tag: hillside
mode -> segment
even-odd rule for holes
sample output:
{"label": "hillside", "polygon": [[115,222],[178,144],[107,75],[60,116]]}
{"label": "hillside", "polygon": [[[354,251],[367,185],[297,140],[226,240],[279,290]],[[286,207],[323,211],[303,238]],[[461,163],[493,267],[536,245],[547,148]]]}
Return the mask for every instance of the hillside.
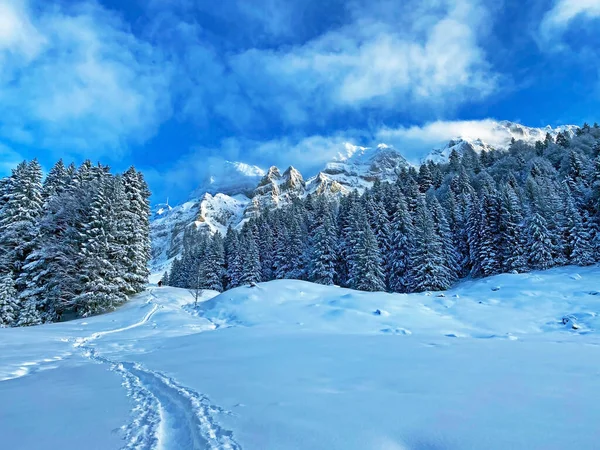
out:
{"label": "hillside", "polygon": [[[285,450],[295,448],[334,449],[531,449],[594,448],[597,442],[598,402],[597,357],[600,303],[598,284],[600,267],[570,267],[519,275],[501,275],[482,280],[463,282],[445,293],[401,294],[367,293],[297,281],[274,281],[251,288],[245,286],[217,295],[207,291],[197,310],[188,291],[172,288],[152,288],[114,312],[77,321],[28,328],[0,329],[0,411],[3,445],[14,450],[37,448],[42,441],[46,448],[77,449],[175,449],[188,448]],[[72,431],[64,433],[64,424]]]}

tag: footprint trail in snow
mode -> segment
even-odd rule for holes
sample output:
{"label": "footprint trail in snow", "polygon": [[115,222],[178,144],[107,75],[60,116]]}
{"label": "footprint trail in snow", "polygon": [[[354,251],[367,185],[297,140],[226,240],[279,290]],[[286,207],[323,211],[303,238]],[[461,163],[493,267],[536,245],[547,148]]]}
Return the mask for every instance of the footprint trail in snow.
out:
{"label": "footprint trail in snow", "polygon": [[141,320],[130,325],[112,330],[94,333],[88,337],[76,339],[73,346],[81,351],[84,356],[95,362],[108,365],[111,370],[121,375],[128,395],[136,405],[132,411],[133,418],[130,424],[123,427],[126,434],[126,443],[123,448],[129,450],[178,449],[242,450],[230,431],[223,429],[213,417],[218,414],[228,414],[223,409],[210,403],[207,397],[179,384],[171,378],[161,373],[149,370],[139,364],[130,362],[114,361],[99,355],[91,345],[93,341],[110,334],[118,333],[142,326],[150,321],[161,306],[153,304],[152,308]]}

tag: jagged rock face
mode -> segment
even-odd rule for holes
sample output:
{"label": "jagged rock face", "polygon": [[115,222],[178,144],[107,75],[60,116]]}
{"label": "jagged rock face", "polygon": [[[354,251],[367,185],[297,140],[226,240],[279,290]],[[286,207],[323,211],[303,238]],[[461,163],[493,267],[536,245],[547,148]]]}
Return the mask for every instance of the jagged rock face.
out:
{"label": "jagged rock face", "polygon": [[322,173],[329,179],[336,182],[343,187],[346,191],[350,191],[354,189],[362,190],[368,187],[376,180],[385,181],[394,181],[402,169],[408,167],[408,163],[404,157],[395,149],[380,143],[376,148],[367,148],[363,147],[349,146],[347,155],[340,156],[339,160],[328,163]]}
{"label": "jagged rock face", "polygon": [[307,188],[308,192],[320,195],[334,196],[345,195],[350,192],[348,188],[344,187],[343,185],[336,181],[331,178],[323,172],[319,172],[319,174],[307,182]]}
{"label": "jagged rock face", "polygon": [[265,208],[277,208],[291,203],[293,199],[303,197],[305,193],[306,184],[302,176],[298,170],[291,166],[281,175],[278,168],[273,166],[263,178],[257,187],[254,191],[251,202],[244,213],[244,218],[249,218],[255,216],[261,210]]}

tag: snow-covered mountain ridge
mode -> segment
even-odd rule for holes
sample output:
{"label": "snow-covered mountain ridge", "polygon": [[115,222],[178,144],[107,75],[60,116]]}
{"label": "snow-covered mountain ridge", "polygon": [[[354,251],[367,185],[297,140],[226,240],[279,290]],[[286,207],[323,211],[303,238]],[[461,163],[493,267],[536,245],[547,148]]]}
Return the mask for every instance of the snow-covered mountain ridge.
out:
{"label": "snow-covered mountain ridge", "polygon": [[[156,205],[151,224],[153,246],[151,268],[154,273],[162,271],[179,252],[185,227],[192,224],[208,227],[213,232],[219,231],[224,234],[229,226],[238,227],[265,208],[276,208],[290,204],[295,198],[303,198],[310,194],[334,196],[344,195],[355,189],[362,191],[371,186],[376,180],[387,181],[394,181],[402,169],[408,167],[408,163],[398,150],[383,144],[373,148],[355,146],[347,143],[342,151],[318,173],[306,180],[298,170],[291,165],[283,173],[275,165],[265,171],[255,166],[250,166],[240,163],[226,163],[227,168],[219,171],[220,177],[209,176],[209,183],[202,186],[220,186],[225,192],[197,191],[190,201],[175,207],[164,204]],[[260,172],[264,174],[252,189],[247,188]]]}
{"label": "snow-covered mountain ridge", "polygon": [[[207,175],[189,201],[176,207],[162,204],[155,207],[151,228],[153,245],[152,262],[152,271],[156,273],[163,270],[180,250],[184,227],[192,224],[207,227],[213,232],[218,231],[224,234],[229,226],[238,227],[265,208],[278,208],[289,204],[296,198],[303,198],[310,194],[334,196],[344,195],[355,189],[361,192],[378,180],[393,182],[403,168],[407,168],[410,164],[403,155],[401,150],[382,143],[372,147],[366,147],[345,143],[332,160],[326,164],[317,174],[306,179],[293,165],[282,172],[278,167],[272,166],[267,170],[240,162],[226,162],[219,166],[212,164]],[[445,145],[430,152],[422,161],[445,162],[454,149],[460,154],[467,149],[477,151],[508,148],[513,139],[532,144],[536,141],[543,140],[548,132],[554,139],[561,131],[573,135],[578,127],[571,125],[557,127],[533,128],[507,121],[490,122],[489,129],[466,131],[448,141]],[[481,133],[481,138],[474,134]]]}
{"label": "snow-covered mountain ridge", "polygon": [[452,151],[455,150],[460,154],[468,147],[478,153],[484,150],[489,151],[495,149],[507,149],[513,139],[517,141],[522,141],[529,144],[533,144],[537,141],[543,141],[548,133],[554,140],[560,132],[567,132],[571,137],[579,127],[574,125],[567,125],[555,127],[548,126],[541,128],[532,128],[508,121],[500,121],[493,124],[489,129],[484,132],[479,132],[484,135],[477,135],[478,131],[476,131],[452,138],[447,144],[430,152],[426,157],[422,159],[422,162],[429,161],[440,163],[447,161]]}

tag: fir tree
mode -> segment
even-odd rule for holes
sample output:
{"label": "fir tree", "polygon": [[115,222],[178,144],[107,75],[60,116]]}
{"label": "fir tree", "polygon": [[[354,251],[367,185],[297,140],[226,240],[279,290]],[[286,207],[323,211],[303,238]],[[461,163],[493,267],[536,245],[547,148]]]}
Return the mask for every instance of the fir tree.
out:
{"label": "fir tree", "polygon": [[366,220],[362,225],[351,267],[349,285],[354,289],[366,291],[385,291],[385,277],[381,265],[381,259],[376,238]]}
{"label": "fir tree", "polygon": [[261,270],[260,259],[256,242],[250,231],[247,228],[242,234],[240,244],[243,249],[241,257],[241,269],[240,284],[251,284],[261,282]]}
{"label": "fir tree", "polygon": [[527,245],[529,249],[529,263],[532,268],[537,269],[547,269],[553,266],[552,250],[553,246],[546,224],[546,220],[538,212],[534,212],[529,220],[527,230]]}
{"label": "fir tree", "polygon": [[412,291],[440,290],[447,289],[451,284],[451,275],[444,264],[444,258],[442,242],[439,237],[435,232],[435,225],[431,214],[422,196],[418,201],[414,217],[415,239],[415,248],[414,252],[411,256],[410,279]]}
{"label": "fir tree", "polygon": [[524,227],[522,209],[517,195],[512,187],[508,184],[504,186],[501,194],[499,224],[499,250],[501,253],[502,269],[506,272],[510,272],[515,271],[520,273],[527,271],[527,263],[525,243]]}
{"label": "fir tree", "polygon": [[14,285],[14,281],[11,274],[2,274],[0,277],[0,327],[8,327],[16,324],[18,312],[17,295]]}
{"label": "fir tree", "polygon": [[224,241],[226,269],[226,287],[229,289],[239,286],[241,283],[242,272],[241,259],[242,250],[241,252],[238,232],[229,227]]}
{"label": "fir tree", "polygon": [[142,175],[132,167],[123,174],[122,181],[124,196],[123,215],[119,218],[123,231],[122,235],[124,239],[120,243],[124,256],[123,278],[127,287],[127,293],[137,293],[143,290],[148,280],[149,271],[147,265],[151,252],[150,237],[150,225],[149,221],[150,213],[149,199],[150,193]]}
{"label": "fir tree", "polygon": [[206,251],[200,265],[200,270],[202,278],[202,284],[205,289],[215,290],[219,292],[223,291],[224,265],[225,267],[224,254],[224,246],[222,236],[217,232],[209,241]]}
{"label": "fir tree", "polygon": [[33,242],[37,233],[37,221],[41,215],[43,202],[41,194],[42,188],[42,177],[41,168],[36,159],[29,163],[23,162],[13,171],[5,191],[5,199],[3,207],[0,213],[0,270],[19,273],[23,263],[32,249]]}
{"label": "fir tree", "polygon": [[317,283],[325,285],[333,285],[336,277],[335,267],[336,265],[336,233],[331,214],[326,206],[321,208],[319,219],[319,223],[316,228],[313,235],[310,263],[309,279]]}
{"label": "fir tree", "polygon": [[586,222],[583,221],[580,213],[569,191],[567,194],[567,212],[566,216],[567,222],[565,227],[566,237],[565,241],[566,243],[565,253],[570,263],[582,266],[592,265],[595,262],[591,234]]}
{"label": "fir tree", "polygon": [[42,322],[39,311],[37,310],[36,303],[30,300],[31,301],[26,301],[22,308],[20,310],[18,319],[15,326],[31,326],[38,325],[42,324]]}
{"label": "fir tree", "polygon": [[414,251],[414,239],[415,233],[411,217],[409,213],[403,196],[399,196],[396,211],[392,219],[391,226],[391,248],[389,254],[389,286],[392,291],[399,292],[408,292],[411,286],[411,281],[409,277],[410,261]]}

